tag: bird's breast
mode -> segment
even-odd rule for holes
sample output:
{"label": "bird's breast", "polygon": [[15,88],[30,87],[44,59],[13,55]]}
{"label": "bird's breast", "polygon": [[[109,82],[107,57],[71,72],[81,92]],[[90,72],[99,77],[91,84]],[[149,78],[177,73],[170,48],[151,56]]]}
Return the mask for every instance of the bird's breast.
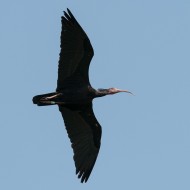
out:
{"label": "bird's breast", "polygon": [[61,93],[62,94],[59,98],[62,102],[69,103],[77,103],[75,104],[86,102],[91,101],[93,98],[87,87],[82,87],[84,88],[78,88],[72,89],[74,88],[70,89],[68,88],[63,90]]}

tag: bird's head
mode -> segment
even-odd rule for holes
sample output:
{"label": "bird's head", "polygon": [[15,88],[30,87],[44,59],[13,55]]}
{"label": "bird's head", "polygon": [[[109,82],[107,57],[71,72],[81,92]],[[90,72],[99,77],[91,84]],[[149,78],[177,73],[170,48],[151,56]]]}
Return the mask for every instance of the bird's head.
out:
{"label": "bird's head", "polygon": [[106,89],[98,89],[99,92],[104,94],[105,95],[112,95],[120,92],[124,92],[129,93],[133,95],[133,93],[127,90],[124,90],[116,88],[110,88]]}
{"label": "bird's head", "polygon": [[108,94],[112,95],[113,94],[119,93],[120,92],[124,92],[132,94],[133,93],[127,90],[124,90],[116,88],[109,88],[108,90]]}

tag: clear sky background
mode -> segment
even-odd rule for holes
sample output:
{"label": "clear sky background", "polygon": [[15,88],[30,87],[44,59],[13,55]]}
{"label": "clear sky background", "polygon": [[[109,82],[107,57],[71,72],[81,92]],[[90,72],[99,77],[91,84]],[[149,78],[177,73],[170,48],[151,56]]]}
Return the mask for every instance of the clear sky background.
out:
{"label": "clear sky background", "polygon": [[[106,189],[113,190],[117,189],[136,190],[190,190],[190,184],[190,0],[123,0],[115,1],[111,0],[97,1],[82,0],[78,1],[70,0],[35,0],[31,1],[23,0],[1,0],[0,5],[0,62],[1,66],[0,73],[1,98],[0,109],[1,116],[0,123],[0,189],[5,190],[57,190],[76,189],[89,190]],[[46,107],[38,107],[32,104],[32,96],[39,94],[55,91],[57,78],[57,65],[59,57],[60,47],[61,16],[68,6],[88,35],[94,48],[95,54],[90,66],[90,80],[94,88],[118,87],[132,91],[136,95],[122,94],[100,98],[94,101],[94,111],[103,129],[102,144],[99,156],[88,183],[82,185],[75,175],[74,163],[72,158],[73,154],[61,115],[56,106]]]}

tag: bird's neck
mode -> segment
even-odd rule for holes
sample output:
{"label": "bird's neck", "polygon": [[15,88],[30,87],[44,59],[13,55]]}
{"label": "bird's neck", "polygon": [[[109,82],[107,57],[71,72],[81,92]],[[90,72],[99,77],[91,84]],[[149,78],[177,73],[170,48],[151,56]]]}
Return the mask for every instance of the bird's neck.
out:
{"label": "bird's neck", "polygon": [[95,95],[95,97],[102,97],[108,95],[108,93],[107,89],[103,89],[105,90],[96,90]]}

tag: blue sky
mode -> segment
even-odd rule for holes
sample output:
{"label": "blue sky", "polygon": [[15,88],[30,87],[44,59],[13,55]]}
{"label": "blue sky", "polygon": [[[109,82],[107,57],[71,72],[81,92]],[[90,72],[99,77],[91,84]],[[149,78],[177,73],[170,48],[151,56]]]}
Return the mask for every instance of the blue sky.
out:
{"label": "blue sky", "polygon": [[[189,52],[190,46],[190,1],[163,0],[157,1],[148,0],[92,1],[83,0],[79,1],[57,0],[52,1],[38,0],[29,1],[19,0],[17,1],[2,1],[0,8],[0,50],[1,54],[0,59],[1,66],[0,75],[1,94],[0,145],[0,189],[7,190],[17,189],[22,190],[37,190],[88,189],[95,190],[99,189],[162,190],[190,190],[190,100],[190,56]],[[132,91],[135,95],[122,94],[96,99],[94,103],[94,111],[103,129],[102,144],[99,156],[94,169],[88,183],[82,185],[75,175],[74,163],[72,157],[72,152],[61,115],[56,107],[38,107],[32,104],[31,100],[34,95],[54,91],[56,87],[57,73],[57,63],[59,58],[60,46],[61,18],[62,13],[68,6],[88,35],[94,48],[95,54],[90,66],[90,80],[94,88],[118,87]]]}

